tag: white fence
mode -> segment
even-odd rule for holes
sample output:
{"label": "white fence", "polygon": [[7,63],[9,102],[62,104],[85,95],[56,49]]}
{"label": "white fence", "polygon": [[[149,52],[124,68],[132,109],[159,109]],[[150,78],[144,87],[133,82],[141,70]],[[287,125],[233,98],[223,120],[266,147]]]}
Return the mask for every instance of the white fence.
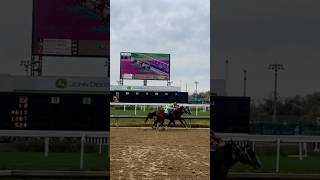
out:
{"label": "white fence", "polygon": [[[147,106],[149,106],[159,108],[163,107],[167,104],[163,103],[110,103],[110,106],[123,106],[123,110],[126,111],[126,107],[130,106],[134,106],[135,114],[136,116],[137,114],[137,109],[140,108],[144,111],[145,111]],[[210,104],[178,104],[180,105],[191,108],[195,108],[196,114],[194,115],[198,116],[198,114],[199,110],[203,110],[201,111],[205,112],[209,110],[210,110]]]}
{"label": "white fence", "polygon": [[[255,142],[265,142],[276,143],[276,172],[279,172],[280,158],[280,153],[281,143],[298,143],[299,153],[297,157],[301,160],[305,157],[307,156],[307,143],[316,143],[315,150],[320,150],[318,149],[318,145],[320,142],[320,136],[311,136],[291,135],[260,135],[240,134],[219,133],[216,134],[218,134],[226,141],[231,140],[243,142],[245,141],[252,142],[253,148],[254,150],[255,146]],[[304,155],[303,153],[304,150]]]}
{"label": "white fence", "polygon": [[[49,153],[49,146],[50,138],[63,137],[68,137],[81,138],[80,159],[80,169],[83,169],[84,165],[83,163],[84,161],[84,144],[87,143],[94,143],[99,145],[99,153],[102,153],[102,144],[106,144],[109,150],[109,142],[108,140],[109,136],[109,132],[107,131],[61,131],[29,130],[0,130],[0,137],[31,137],[44,138],[44,156],[47,157]],[[109,158],[109,152],[107,152],[108,156]]]}

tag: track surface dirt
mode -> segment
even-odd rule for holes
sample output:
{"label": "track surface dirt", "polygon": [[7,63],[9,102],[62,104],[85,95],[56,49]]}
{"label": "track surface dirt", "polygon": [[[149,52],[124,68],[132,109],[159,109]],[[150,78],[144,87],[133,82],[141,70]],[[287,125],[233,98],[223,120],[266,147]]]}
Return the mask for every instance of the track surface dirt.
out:
{"label": "track surface dirt", "polygon": [[111,170],[110,174],[112,180],[121,179],[146,179],[179,180],[189,179],[210,180],[210,162],[209,129],[179,129],[169,128],[163,131],[154,130],[148,127],[149,128],[111,128],[110,137],[110,160]]}

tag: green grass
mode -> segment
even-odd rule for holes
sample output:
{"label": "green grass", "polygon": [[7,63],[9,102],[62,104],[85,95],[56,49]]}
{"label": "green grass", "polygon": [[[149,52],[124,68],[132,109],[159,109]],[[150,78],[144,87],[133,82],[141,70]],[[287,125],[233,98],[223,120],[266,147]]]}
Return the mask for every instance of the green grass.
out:
{"label": "green grass", "polygon": [[[314,152],[312,151],[312,147],[309,146],[308,151],[308,157],[301,160],[297,157],[288,157],[288,155],[298,155],[298,144],[294,143],[284,143],[281,145],[280,156],[279,167],[280,173],[320,173],[320,153]],[[253,169],[251,166],[238,164],[232,168],[232,172],[256,172],[271,173],[275,172],[276,162],[276,143],[256,143],[256,150],[257,156],[260,160],[262,164],[262,167],[258,169]]]}
{"label": "green grass", "polygon": [[[49,157],[45,157],[43,152],[0,152],[0,170],[54,170],[71,171],[80,170],[80,153],[49,153]],[[84,170],[93,171],[104,171],[109,169],[106,151],[103,151],[104,153],[100,155],[97,153],[84,153]]]}
{"label": "green grass", "polygon": [[[280,173],[320,173],[320,167],[319,165],[320,161],[320,157],[319,155],[317,156],[313,156],[300,160],[296,157],[281,156],[280,159],[279,167]],[[264,156],[259,156],[259,160],[260,159],[262,163],[262,167],[258,169],[253,169],[251,166],[238,164],[232,168],[231,172],[249,172],[254,173],[252,172],[263,173],[270,173],[275,172],[276,162],[276,157],[275,155],[273,156],[268,155]]]}
{"label": "green grass", "polygon": [[[136,119],[138,118],[122,118],[118,120],[118,124],[116,124],[116,120],[115,118],[111,118],[111,126],[130,127],[140,127],[151,126],[154,120],[150,119],[147,125],[144,122],[144,118]],[[126,111],[125,111],[121,108],[110,107],[110,114],[113,115],[135,115],[135,110],[131,107],[127,107]],[[210,126],[210,120],[208,119],[194,119],[192,120],[191,121],[191,126],[194,127],[198,127],[209,128]],[[145,112],[141,107],[140,107],[138,107],[136,115],[139,116],[148,116],[146,115],[150,112],[158,111],[157,110],[156,108],[146,108]],[[198,116],[210,116],[210,112],[209,111],[203,112],[201,108],[199,108],[198,112]],[[192,114],[190,115],[195,117],[196,113],[195,109],[191,109]],[[177,121],[176,122],[177,126],[179,126],[181,122]],[[165,126],[169,121],[165,120]],[[190,121],[186,120],[189,125]]]}

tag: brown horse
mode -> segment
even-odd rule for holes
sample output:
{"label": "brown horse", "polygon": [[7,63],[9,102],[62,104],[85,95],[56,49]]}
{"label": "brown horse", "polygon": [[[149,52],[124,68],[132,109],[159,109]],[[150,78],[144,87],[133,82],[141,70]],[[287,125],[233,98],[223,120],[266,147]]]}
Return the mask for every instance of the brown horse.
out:
{"label": "brown horse", "polygon": [[164,127],[164,120],[168,118],[168,116],[164,111],[163,109],[158,110],[160,111],[156,111],[149,113],[148,114],[145,120],[145,124],[147,122],[149,118],[154,118],[154,124],[153,124],[152,128],[156,128],[158,122],[159,122],[161,127]]}
{"label": "brown horse", "polygon": [[231,141],[226,143],[223,147],[218,148],[214,151],[211,152],[210,158],[212,159],[211,170],[213,179],[225,180],[227,177],[229,171],[233,166],[239,162],[242,164],[246,165],[250,165],[255,168],[260,168],[261,164],[259,160],[257,159],[256,154],[252,148],[247,144],[243,146],[236,144],[231,140]]}
{"label": "brown horse", "polygon": [[164,121],[165,119],[169,119],[169,123],[168,126],[170,126],[172,122],[174,127],[175,125],[175,120],[179,120],[181,124],[185,127],[187,127],[187,123],[183,117],[182,119],[182,115],[185,113],[190,115],[191,113],[188,107],[185,107],[181,106],[175,110],[169,115],[165,113],[163,109],[161,109],[158,111],[153,112],[149,113],[148,114],[145,120],[145,124],[147,122],[149,118],[154,118],[155,120],[153,125],[152,128],[155,128],[157,125],[157,123],[160,123],[160,127],[164,127]]}

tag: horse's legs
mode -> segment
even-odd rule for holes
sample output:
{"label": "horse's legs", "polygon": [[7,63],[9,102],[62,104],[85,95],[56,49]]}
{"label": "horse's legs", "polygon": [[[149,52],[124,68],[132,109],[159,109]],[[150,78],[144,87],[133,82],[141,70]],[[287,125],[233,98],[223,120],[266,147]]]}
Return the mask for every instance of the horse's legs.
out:
{"label": "horse's legs", "polygon": [[179,119],[180,123],[185,127],[187,127],[187,126],[182,120],[184,119]]}
{"label": "horse's legs", "polygon": [[164,120],[163,118],[160,122],[161,127],[164,127]]}
{"label": "horse's legs", "polygon": [[187,123],[185,119],[184,118],[180,119],[184,122],[186,129],[187,127]]}
{"label": "horse's legs", "polygon": [[173,127],[176,127],[175,121],[173,120],[172,119]]}
{"label": "horse's legs", "polygon": [[154,120],[154,124],[152,126],[153,129],[156,128],[158,121],[158,119],[156,117]]}

